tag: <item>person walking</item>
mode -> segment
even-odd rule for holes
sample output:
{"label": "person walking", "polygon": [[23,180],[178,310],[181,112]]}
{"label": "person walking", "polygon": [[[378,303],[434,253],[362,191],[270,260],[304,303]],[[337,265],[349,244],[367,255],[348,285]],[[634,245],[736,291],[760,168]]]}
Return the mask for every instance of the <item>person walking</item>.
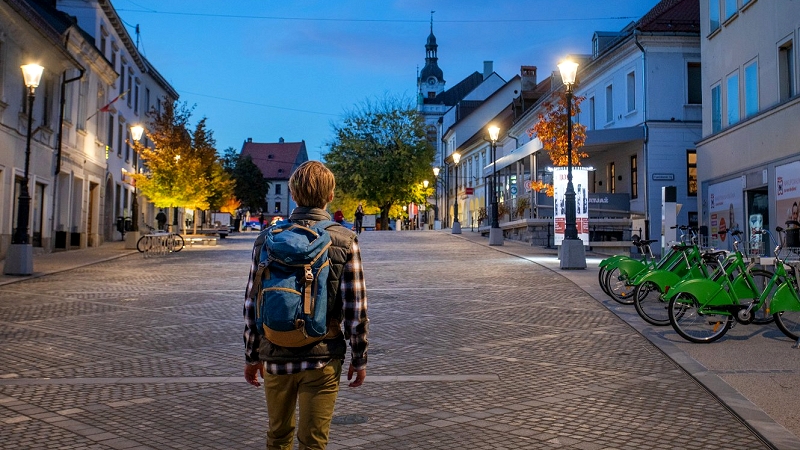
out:
{"label": "person walking", "polygon": [[[296,427],[300,450],[322,450],[326,448],[346,350],[346,338],[351,346],[351,359],[347,374],[350,387],[356,388],[364,383],[366,376],[368,336],[367,298],[357,235],[341,226],[333,225],[327,229],[331,236],[332,244],[328,252],[331,264],[328,282],[328,336],[323,340],[305,347],[287,348],[273,344],[256,329],[254,287],[262,245],[254,245],[244,307],[245,380],[253,386],[260,387],[259,375],[263,380],[269,421],[266,446],[268,450],[291,450]],[[291,176],[289,182],[290,193],[297,205],[289,217],[290,221],[308,224],[321,220],[331,220],[325,206],[333,200],[335,184],[334,174],[319,161],[309,161],[302,164]],[[299,401],[299,421],[295,417],[295,411]]]}
{"label": "person walking", "polygon": [[163,230],[165,229],[165,225],[167,221],[167,217],[163,209],[161,209],[157,214],[155,218],[156,218],[157,224],[159,230]]}
{"label": "person walking", "polygon": [[355,214],[355,218],[354,229],[357,234],[360,234],[363,222],[364,212],[363,207],[361,203],[359,203],[356,209]]}

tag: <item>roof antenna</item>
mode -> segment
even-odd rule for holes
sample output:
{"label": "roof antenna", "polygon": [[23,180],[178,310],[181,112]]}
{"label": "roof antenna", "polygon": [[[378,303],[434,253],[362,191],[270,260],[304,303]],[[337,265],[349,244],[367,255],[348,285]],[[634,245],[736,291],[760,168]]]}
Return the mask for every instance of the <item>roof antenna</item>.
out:
{"label": "roof antenna", "polygon": [[135,27],[136,41],[136,45],[137,51],[139,48],[140,30],[139,24],[138,23]]}

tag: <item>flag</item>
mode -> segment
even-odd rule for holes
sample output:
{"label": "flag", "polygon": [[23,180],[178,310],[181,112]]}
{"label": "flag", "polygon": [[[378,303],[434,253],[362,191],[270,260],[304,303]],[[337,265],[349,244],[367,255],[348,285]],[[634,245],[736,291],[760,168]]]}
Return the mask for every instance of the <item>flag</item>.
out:
{"label": "flag", "polygon": [[107,104],[104,106],[100,108],[94,113],[88,117],[87,117],[86,121],[90,120],[93,117],[98,113],[101,112],[109,112],[110,110],[111,105],[125,96],[130,90],[126,90],[113,99]]}

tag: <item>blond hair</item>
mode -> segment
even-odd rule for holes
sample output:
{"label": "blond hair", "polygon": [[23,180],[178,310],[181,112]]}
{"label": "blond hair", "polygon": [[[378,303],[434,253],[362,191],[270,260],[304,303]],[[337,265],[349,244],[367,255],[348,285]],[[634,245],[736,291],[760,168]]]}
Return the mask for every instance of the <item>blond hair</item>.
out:
{"label": "blond hair", "polygon": [[289,189],[292,197],[299,206],[325,208],[332,198],[335,187],[335,178],[332,172],[323,164],[317,161],[307,161],[299,166],[289,179]]}

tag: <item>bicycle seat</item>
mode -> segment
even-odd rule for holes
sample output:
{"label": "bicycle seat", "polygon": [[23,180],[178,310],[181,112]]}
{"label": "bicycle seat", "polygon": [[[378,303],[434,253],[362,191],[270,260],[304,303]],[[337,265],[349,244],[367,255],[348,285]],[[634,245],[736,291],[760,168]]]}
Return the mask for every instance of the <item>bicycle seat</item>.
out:
{"label": "bicycle seat", "polygon": [[692,245],[680,244],[675,244],[677,245],[673,245],[672,248],[677,251],[685,251],[693,247]]}
{"label": "bicycle seat", "polygon": [[659,241],[657,240],[649,239],[651,240],[641,240],[639,241],[641,245],[648,245]]}
{"label": "bicycle seat", "polygon": [[725,256],[727,252],[727,251],[723,250],[720,250],[716,251],[712,251],[706,252],[702,254],[702,258],[705,260],[717,260],[721,257]]}

